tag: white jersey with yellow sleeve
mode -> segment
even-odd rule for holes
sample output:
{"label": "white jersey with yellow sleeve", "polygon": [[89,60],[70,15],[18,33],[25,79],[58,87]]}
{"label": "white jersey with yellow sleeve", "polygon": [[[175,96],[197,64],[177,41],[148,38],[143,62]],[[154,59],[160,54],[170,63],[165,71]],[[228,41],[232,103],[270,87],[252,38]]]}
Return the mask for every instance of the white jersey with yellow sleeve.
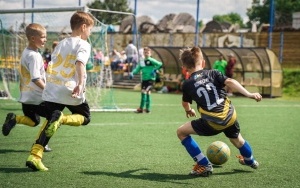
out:
{"label": "white jersey with yellow sleeve", "polygon": [[[89,57],[90,57],[91,47],[88,42],[77,37],[70,37],[63,40],[59,42],[52,54],[47,70],[47,83],[43,93],[43,100],[46,101],[68,105],[79,105],[85,101],[85,97],[84,90],[78,97],[74,98],[72,96],[72,92],[78,82],[78,77],[76,74],[76,68],[75,63],[83,63],[84,67],[88,61]],[[86,81],[86,71],[84,77],[84,85]]]}
{"label": "white jersey with yellow sleeve", "polygon": [[33,82],[34,81],[38,79],[42,79],[45,83],[45,73],[43,59],[40,53],[37,51],[32,50],[28,48],[26,48],[22,53],[20,65],[19,69],[20,77],[20,97],[18,101],[25,104],[29,104],[38,105],[43,101],[42,98],[42,93],[44,91]]}

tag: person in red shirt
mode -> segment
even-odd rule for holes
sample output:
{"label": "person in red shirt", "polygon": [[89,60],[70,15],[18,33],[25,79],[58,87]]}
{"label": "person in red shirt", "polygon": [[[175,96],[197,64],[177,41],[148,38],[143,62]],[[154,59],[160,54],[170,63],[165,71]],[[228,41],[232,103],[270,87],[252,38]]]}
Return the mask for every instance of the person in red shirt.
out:
{"label": "person in red shirt", "polygon": [[[225,75],[230,78],[233,78],[233,73],[234,67],[236,63],[236,61],[235,57],[233,53],[230,53],[228,56],[229,59],[228,60],[225,72]],[[232,90],[229,88],[227,88],[227,94],[228,96],[232,96],[233,94],[232,95]]]}

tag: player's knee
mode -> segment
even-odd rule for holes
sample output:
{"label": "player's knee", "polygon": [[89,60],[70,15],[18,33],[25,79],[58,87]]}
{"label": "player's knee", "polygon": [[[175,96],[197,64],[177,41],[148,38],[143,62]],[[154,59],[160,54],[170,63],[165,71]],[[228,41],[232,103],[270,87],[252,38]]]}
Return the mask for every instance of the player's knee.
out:
{"label": "player's knee", "polygon": [[91,119],[90,116],[88,117],[84,117],[84,123],[83,121],[82,125],[88,125],[89,124]]}
{"label": "player's knee", "polygon": [[176,134],[177,132],[177,137],[181,140],[185,137],[187,136],[183,133],[182,127],[180,127],[178,128]]}
{"label": "player's knee", "polygon": [[35,127],[39,125],[40,124],[40,120],[36,120],[35,122],[34,120],[34,124],[33,127]]}

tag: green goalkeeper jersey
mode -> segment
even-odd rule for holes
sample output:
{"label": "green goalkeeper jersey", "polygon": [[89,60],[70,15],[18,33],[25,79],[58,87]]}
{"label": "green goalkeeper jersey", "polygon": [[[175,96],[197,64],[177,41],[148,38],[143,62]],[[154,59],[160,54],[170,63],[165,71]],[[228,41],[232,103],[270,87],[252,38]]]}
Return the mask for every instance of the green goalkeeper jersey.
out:
{"label": "green goalkeeper jersey", "polygon": [[155,59],[151,57],[147,57],[149,58],[144,59],[144,65],[143,63],[139,63],[136,68],[132,71],[133,74],[137,74],[141,72],[142,74],[142,80],[155,80],[156,78],[156,70],[159,70],[162,66],[162,62],[158,61]]}

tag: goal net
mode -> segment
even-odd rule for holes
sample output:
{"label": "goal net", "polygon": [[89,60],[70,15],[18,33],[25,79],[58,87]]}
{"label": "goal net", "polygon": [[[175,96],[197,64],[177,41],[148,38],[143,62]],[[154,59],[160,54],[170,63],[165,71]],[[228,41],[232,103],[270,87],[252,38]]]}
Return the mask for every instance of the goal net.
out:
{"label": "goal net", "polygon": [[[19,76],[18,71],[19,63],[22,52],[27,45],[27,40],[25,34],[25,27],[32,22],[39,23],[47,29],[47,42],[44,49],[41,49],[41,55],[47,49],[52,52],[52,45],[54,41],[58,41],[70,35],[71,31],[69,21],[74,12],[78,10],[88,10],[93,16],[93,12],[83,7],[68,7],[64,8],[54,8],[24,9],[0,10],[0,78],[0,99],[18,99],[19,95]],[[113,88],[111,87],[113,82],[108,55],[109,50],[107,44],[107,26],[96,19],[95,27],[93,29],[89,41],[92,47],[90,59],[87,65],[87,81],[86,96],[92,111],[130,111],[134,109],[121,108],[121,109],[115,104]]]}

